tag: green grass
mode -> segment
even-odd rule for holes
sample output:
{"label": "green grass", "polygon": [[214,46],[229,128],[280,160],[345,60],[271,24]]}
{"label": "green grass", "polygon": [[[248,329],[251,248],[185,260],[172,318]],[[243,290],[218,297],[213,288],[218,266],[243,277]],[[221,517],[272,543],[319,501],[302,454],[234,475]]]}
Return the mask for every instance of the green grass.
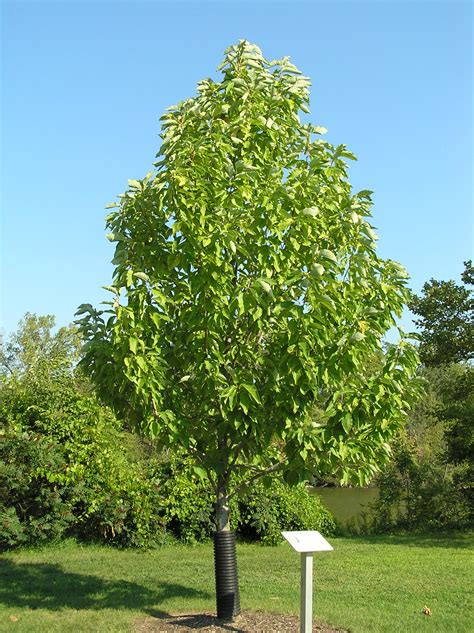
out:
{"label": "green grass", "polygon": [[[212,545],[207,544],[194,547],[168,546],[154,552],[122,551],[96,546],[81,546],[70,542],[59,546],[8,553],[0,559],[0,631],[120,632],[130,630],[133,619],[160,612],[175,613],[214,609]],[[469,595],[472,576],[472,538],[468,535],[347,538],[330,539],[336,551],[314,555],[314,616],[357,633],[407,633],[414,632],[471,633],[474,629]],[[287,613],[299,613],[299,556],[284,544],[274,548],[240,543],[238,550],[242,608]],[[422,616],[424,604],[432,609],[432,617]],[[19,621],[11,622],[9,616],[16,616]]]}

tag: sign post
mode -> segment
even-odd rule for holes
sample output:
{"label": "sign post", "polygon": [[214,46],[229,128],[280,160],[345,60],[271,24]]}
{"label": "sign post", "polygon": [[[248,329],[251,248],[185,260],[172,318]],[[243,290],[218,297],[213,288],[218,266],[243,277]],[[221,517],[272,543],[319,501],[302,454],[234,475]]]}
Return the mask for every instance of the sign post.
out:
{"label": "sign post", "polygon": [[317,551],[331,551],[334,549],[318,531],[283,531],[282,535],[287,540],[294,550],[301,554],[301,575],[300,598],[300,633],[312,633],[312,590],[313,568],[313,553]]}

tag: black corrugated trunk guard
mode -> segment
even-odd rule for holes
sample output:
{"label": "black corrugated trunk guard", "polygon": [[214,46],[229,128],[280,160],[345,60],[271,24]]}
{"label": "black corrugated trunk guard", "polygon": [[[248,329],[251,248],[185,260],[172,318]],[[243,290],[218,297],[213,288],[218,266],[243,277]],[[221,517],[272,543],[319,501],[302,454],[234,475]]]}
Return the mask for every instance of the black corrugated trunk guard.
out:
{"label": "black corrugated trunk guard", "polygon": [[236,553],[236,541],[235,532],[231,531],[214,532],[214,551],[216,591],[217,617],[224,620],[231,621],[234,617],[240,613],[240,600],[239,596]]}

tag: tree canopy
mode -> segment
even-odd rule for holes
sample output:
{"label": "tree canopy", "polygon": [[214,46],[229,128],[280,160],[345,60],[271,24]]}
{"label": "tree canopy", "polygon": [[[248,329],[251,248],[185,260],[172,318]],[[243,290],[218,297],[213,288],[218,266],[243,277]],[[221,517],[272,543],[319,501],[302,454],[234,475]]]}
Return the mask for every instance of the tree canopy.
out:
{"label": "tree canopy", "polygon": [[[391,347],[371,375],[361,371],[396,320],[408,298],[407,274],[400,264],[377,256],[375,231],[371,223],[371,191],[351,191],[347,162],[356,158],[343,144],[335,147],[321,138],[325,128],[302,122],[300,114],[309,112],[309,81],[287,58],[268,62],[257,47],[244,41],[227,49],[218,80],[206,79],[199,83],[197,95],[168,109],[162,119],[162,143],[154,170],[141,180],[132,180],[107,217],[110,240],[116,244],[110,303],[103,311],[89,304],[81,305],[79,323],[86,341],[82,364],[98,385],[101,396],[123,417],[164,445],[181,446],[194,456],[197,471],[214,482],[224,496],[231,496],[243,483],[280,469],[291,483],[323,471],[339,472],[342,481],[366,482],[389,452],[389,441],[400,426],[415,392],[416,351],[405,337]],[[323,412],[316,422],[311,415],[316,405]]]}
{"label": "tree canopy", "polygon": [[465,267],[461,277],[463,284],[456,284],[453,280],[443,281],[432,279],[425,283],[419,296],[413,294],[409,304],[411,311],[419,317],[414,323],[421,329],[421,341],[419,351],[422,362],[426,365],[431,366],[472,360],[474,356],[474,299],[472,289],[474,282],[474,269],[470,260],[464,263]]}
{"label": "tree canopy", "polygon": [[36,314],[26,313],[17,330],[6,340],[0,337],[0,378],[9,376],[22,377],[33,375],[38,379],[40,374],[56,375],[64,373],[70,373],[79,359],[80,337],[76,327],[72,326],[58,328],[54,332],[55,318],[51,315],[36,316]]}

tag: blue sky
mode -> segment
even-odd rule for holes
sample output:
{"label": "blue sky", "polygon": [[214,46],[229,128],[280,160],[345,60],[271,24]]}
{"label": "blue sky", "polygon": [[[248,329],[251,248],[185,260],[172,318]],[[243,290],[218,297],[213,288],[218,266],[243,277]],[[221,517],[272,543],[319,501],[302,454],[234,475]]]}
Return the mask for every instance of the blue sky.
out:
{"label": "blue sky", "polygon": [[107,294],[100,288],[111,281],[113,247],[104,237],[105,206],[127,187],[127,179],[143,177],[150,169],[159,146],[159,118],[166,107],[194,94],[197,81],[214,75],[226,47],[244,37],[260,46],[267,58],[289,57],[312,81],[312,121],[329,129],[328,141],[347,144],[360,160],[351,167],[351,181],[356,189],[374,189],[374,224],[378,227],[380,255],[401,261],[412,275],[411,285],[417,292],[428,278],[459,279],[463,261],[472,256],[472,3],[453,0],[443,2],[363,1],[148,2],[132,1],[34,2],[2,1],[2,183],[0,328],[8,334],[26,311],[55,315],[60,326],[71,322],[78,303],[98,303]]}

